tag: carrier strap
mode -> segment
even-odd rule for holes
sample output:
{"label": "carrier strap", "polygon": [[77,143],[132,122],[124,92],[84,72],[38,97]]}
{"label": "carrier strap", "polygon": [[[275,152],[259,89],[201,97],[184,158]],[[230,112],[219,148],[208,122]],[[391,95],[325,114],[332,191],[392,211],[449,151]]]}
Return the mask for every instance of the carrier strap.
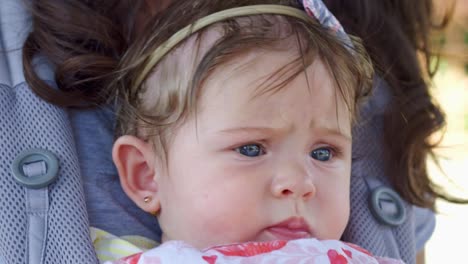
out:
{"label": "carrier strap", "polygon": [[28,218],[28,242],[27,249],[29,258],[27,263],[34,264],[41,264],[44,258],[47,229],[48,229],[47,222],[47,216],[49,207],[48,186],[40,189],[31,189],[25,188],[26,192],[26,211]]}

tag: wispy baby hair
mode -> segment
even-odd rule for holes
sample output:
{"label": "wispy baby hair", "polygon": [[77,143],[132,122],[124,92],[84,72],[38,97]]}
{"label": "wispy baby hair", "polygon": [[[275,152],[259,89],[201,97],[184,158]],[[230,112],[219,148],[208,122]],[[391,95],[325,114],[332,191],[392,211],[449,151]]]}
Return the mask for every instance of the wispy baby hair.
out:
{"label": "wispy baby hair", "polygon": [[261,92],[273,92],[281,89],[316,59],[321,59],[334,79],[339,96],[343,97],[352,116],[355,115],[358,102],[369,92],[372,76],[372,69],[366,54],[356,40],[351,46],[341,38],[337,37],[314,19],[303,19],[291,16],[270,14],[246,15],[227,18],[203,28],[186,38],[169,51],[150,68],[149,74],[140,79],[155,51],[182,28],[196,24],[202,18],[217,12],[234,8],[255,5],[277,5],[302,9],[296,1],[274,0],[242,0],[220,1],[201,0],[175,2],[162,13],[152,18],[147,27],[124,56],[115,80],[111,84],[118,92],[120,106],[117,133],[135,135],[143,139],[154,141],[156,150],[164,150],[176,126],[196,111],[198,97],[205,81],[218,67],[239,59],[253,51],[287,51],[296,56],[289,64],[281,65],[261,86]]}

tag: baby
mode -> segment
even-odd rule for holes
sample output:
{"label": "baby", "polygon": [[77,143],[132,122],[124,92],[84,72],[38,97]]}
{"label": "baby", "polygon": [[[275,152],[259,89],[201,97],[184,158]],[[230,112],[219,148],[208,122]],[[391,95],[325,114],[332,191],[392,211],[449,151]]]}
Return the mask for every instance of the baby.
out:
{"label": "baby", "polygon": [[[147,252],[126,258],[117,263],[216,263],[242,261],[238,258],[257,258],[248,263],[259,263],[263,257],[271,256],[280,263],[300,248],[306,249],[312,263],[352,263],[353,259],[376,261],[371,263],[395,263],[387,259],[380,262],[356,247],[339,241],[348,221],[351,156],[351,128],[359,102],[368,91],[372,74],[369,62],[357,43],[352,42],[334,21],[320,22],[306,14],[295,1],[257,1],[253,0],[221,1],[178,1],[155,20],[125,56],[114,84],[121,99],[118,126],[119,137],[114,144],[113,155],[124,191],[138,206],[156,217],[163,232],[161,246]],[[319,18],[326,12],[321,1],[308,1],[305,10]]]}

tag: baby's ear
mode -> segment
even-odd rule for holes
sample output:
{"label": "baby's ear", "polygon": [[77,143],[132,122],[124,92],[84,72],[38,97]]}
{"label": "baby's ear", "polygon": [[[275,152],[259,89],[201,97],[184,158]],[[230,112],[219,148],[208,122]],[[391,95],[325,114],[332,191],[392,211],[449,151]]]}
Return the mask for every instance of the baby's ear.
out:
{"label": "baby's ear", "polygon": [[157,196],[158,187],[154,178],[156,171],[155,167],[156,157],[151,144],[133,136],[126,135],[117,139],[113,146],[112,157],[117,168],[121,184],[123,189],[130,199],[131,199],[142,209],[147,212],[154,214],[160,210],[160,202]]}

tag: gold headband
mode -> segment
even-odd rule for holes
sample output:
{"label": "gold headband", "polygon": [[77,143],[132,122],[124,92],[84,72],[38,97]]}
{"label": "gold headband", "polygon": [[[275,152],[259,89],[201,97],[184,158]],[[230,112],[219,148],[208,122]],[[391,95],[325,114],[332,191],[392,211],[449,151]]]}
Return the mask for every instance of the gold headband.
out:
{"label": "gold headband", "polygon": [[142,71],[132,86],[134,90],[139,87],[153,67],[175,46],[194,33],[212,24],[225,20],[229,18],[261,14],[273,14],[294,17],[307,22],[313,21],[313,19],[303,11],[296,8],[279,5],[252,5],[250,6],[246,6],[229,9],[214,13],[205,17],[201,18],[192,24],[185,27],[177,32],[152,52],[146,60],[146,64]]}

